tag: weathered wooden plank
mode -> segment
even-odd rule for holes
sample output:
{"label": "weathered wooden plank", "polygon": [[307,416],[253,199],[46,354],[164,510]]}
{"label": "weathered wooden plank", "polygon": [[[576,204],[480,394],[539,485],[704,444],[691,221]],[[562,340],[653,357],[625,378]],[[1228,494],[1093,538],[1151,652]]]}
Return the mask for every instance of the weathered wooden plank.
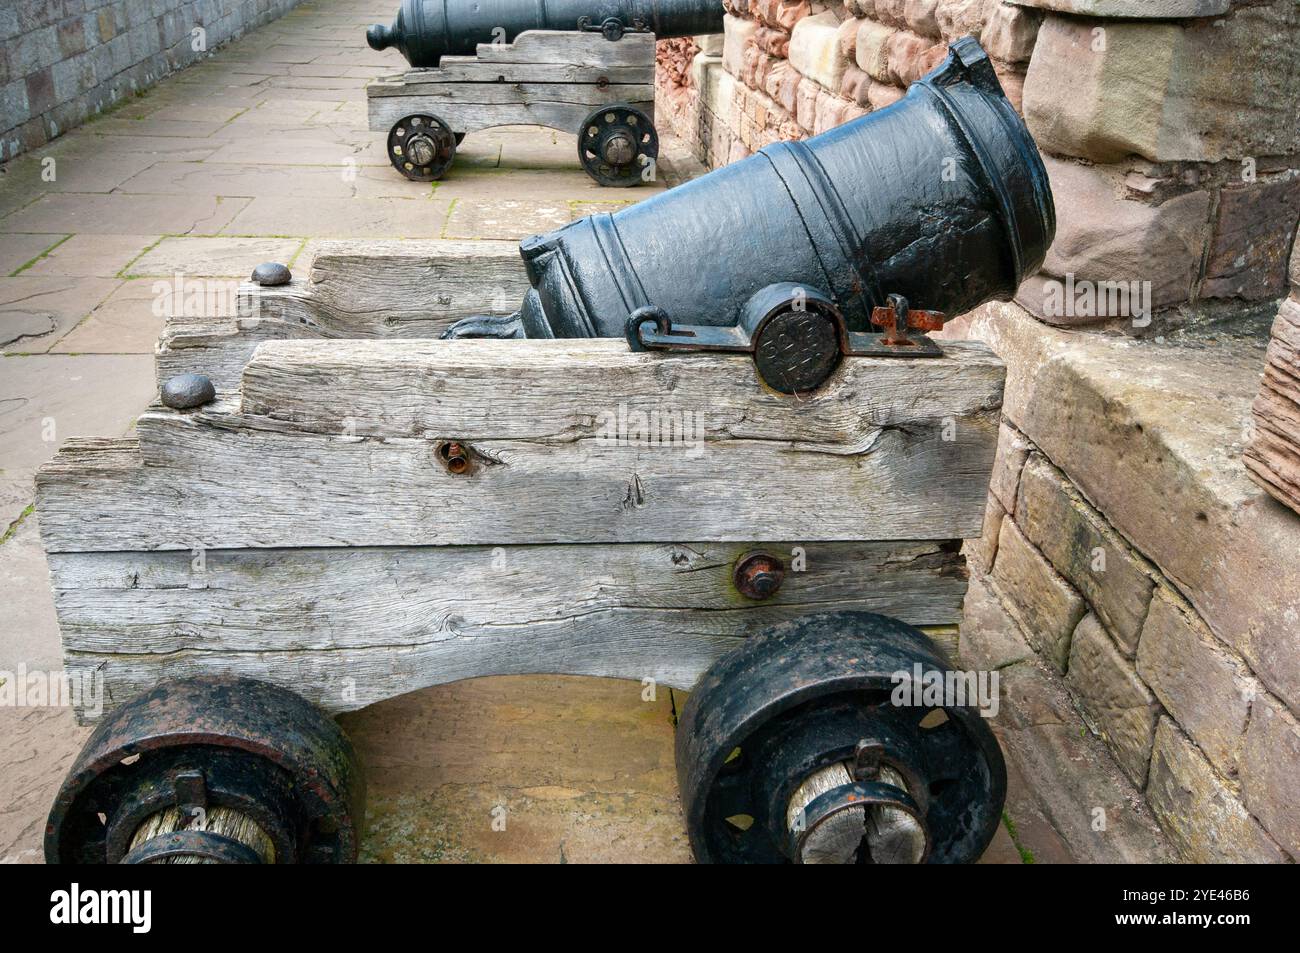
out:
{"label": "weathered wooden plank", "polygon": [[179,373],[203,373],[221,390],[236,389],[242,370],[258,344],[266,340],[364,338],[405,338],[436,337],[452,322],[475,314],[505,314],[517,308],[529,285],[515,242],[400,241],[382,242],[321,242],[308,280],[270,289],[247,283],[240,288],[237,317],[179,317],[168,320],[155,351],[156,372],[159,382]]}
{"label": "weathered wooden plank", "polygon": [[[620,342],[380,342],[389,352],[392,417],[364,403],[352,420],[298,410],[302,423],[239,412],[234,398],[188,414],[153,408],[138,420],[143,466],[105,470],[102,447],[69,446],[37,476],[42,529],[48,552],[297,546],[448,545],[602,542],[743,541],[759,536],[809,540],[952,539],[979,535],[996,437],[1002,366],[982,348],[957,349],[963,357],[881,363],[890,367],[845,368],[814,400],[763,399],[747,358],[615,354]],[[521,367],[536,361],[532,375],[503,373],[500,385],[452,402],[437,399],[449,376],[434,363],[391,361],[392,355],[431,347],[455,366],[471,366],[475,352],[515,352]],[[585,394],[584,350],[636,369],[626,391]],[[468,473],[452,474],[440,464],[439,446],[448,439],[468,443],[473,462]],[[618,421],[654,411],[679,414],[679,428],[653,435]],[[567,380],[573,394],[560,415],[528,392],[530,379],[538,395]],[[946,362],[965,366],[964,386],[945,391],[929,388]],[[404,388],[425,387],[433,415],[402,405]],[[314,347],[321,357],[339,347],[360,356],[362,342],[321,342]],[[301,342],[269,342],[254,355],[298,348]],[[917,378],[907,387],[895,375],[912,366]],[[805,406],[826,399],[823,419]],[[711,377],[715,392],[691,390]],[[326,420],[335,432],[306,431]],[[282,388],[266,395],[289,404]],[[120,459],[130,446],[112,447]]]}
{"label": "weathered wooden plank", "polygon": [[[242,651],[299,651],[418,644],[437,632],[455,628],[465,638],[495,627],[553,623],[603,613],[614,619],[631,611],[653,616],[655,633],[680,623],[696,633],[737,636],[799,613],[855,607],[895,616],[921,626],[958,623],[966,584],[964,562],[954,543],[714,543],[485,547],[320,548],[218,551],[74,553],[51,555],[55,600],[68,650],[162,654],[215,646]],[[740,556],[758,547],[800,565],[771,600],[756,603],[736,593],[730,576]]]}
{"label": "weathered wooden plank", "polygon": [[[625,87],[644,92],[628,98],[602,96],[593,102],[572,102],[555,95],[522,103],[490,103],[445,101],[427,102],[419,97],[372,98],[369,107],[369,126],[370,130],[386,132],[398,121],[409,115],[420,113],[437,115],[454,131],[467,133],[502,125],[540,125],[576,134],[584,121],[596,105],[617,102],[627,102],[644,112],[653,122],[654,114],[653,87]],[[595,87],[571,87],[575,89],[595,89]]]}
{"label": "weathered wooden plank", "polygon": [[792,454],[803,451],[832,456],[858,455],[880,438],[883,429],[927,430],[952,420],[954,435],[963,420],[1000,408],[1005,370],[1002,363],[983,343],[946,341],[942,358],[906,359],[863,357],[846,359],[828,382],[816,392],[796,398],[763,387],[750,358],[738,355],[633,353],[621,339],[570,339],[538,341],[340,341],[327,348],[285,341],[261,348],[247,366],[242,383],[242,412],[294,423],[295,428],[314,432],[382,436],[576,440],[600,436],[611,424],[628,431],[638,425],[637,412],[659,414],[663,425],[676,410],[678,422],[697,427],[703,440],[789,441]]}
{"label": "weathered wooden plank", "polygon": [[[93,668],[104,676],[109,708],[157,681],[199,672],[238,672],[285,684],[334,711],[346,710],[429,685],[489,674],[561,673],[653,680],[688,689],[711,660],[768,625],[811,612],[856,609],[883,612],[917,625],[945,626],[958,620],[965,587],[964,561],[954,544],[814,544],[803,547],[806,570],[789,573],[782,589],[768,603],[745,601],[730,585],[731,566],[748,545],[693,544],[616,546],[317,549],[205,552],[200,572],[191,553],[102,553],[53,555],[51,570],[68,663],[74,671]],[[763,543],[763,549],[789,556],[796,543]],[[950,632],[940,640],[946,652],[954,649]]]}
{"label": "weathered wooden plank", "polygon": [[[444,106],[477,104],[499,106],[503,105],[522,106],[537,102],[551,102],[586,106],[588,111],[598,105],[614,102],[653,101],[653,85],[649,83],[621,84],[578,84],[530,83],[512,80],[505,82],[477,82],[454,84],[425,83],[408,95],[393,97],[402,101],[414,97],[430,104],[427,108],[439,114],[444,111]],[[371,96],[372,109],[383,98]],[[408,103],[401,106],[408,112],[412,111]]]}

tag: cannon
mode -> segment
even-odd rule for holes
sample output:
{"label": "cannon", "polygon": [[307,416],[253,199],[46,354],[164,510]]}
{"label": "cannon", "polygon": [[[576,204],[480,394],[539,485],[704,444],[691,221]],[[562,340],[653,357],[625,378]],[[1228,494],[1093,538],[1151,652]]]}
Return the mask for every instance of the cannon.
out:
{"label": "cannon", "polygon": [[993,299],[1009,299],[1025,277],[1040,266],[1055,234],[1055,214],[1048,179],[1033,139],[1002,90],[988,57],[972,37],[953,43],[948,58],[894,105],[807,140],[770,145],[755,155],[616,213],[594,215],[521,242],[520,249],[532,286],[513,315],[465,319],[448,330],[448,337],[627,337],[634,349],[750,352],[766,382],[784,393],[811,390],[827,378],[844,355],[927,356],[941,351],[924,332],[941,328],[945,320]]}
{"label": "cannon", "polygon": [[404,0],[393,25],[371,25],[366,40],[374,50],[398,48],[413,68],[405,73],[379,79],[367,87],[371,129],[387,132],[386,152],[395,169],[412,181],[434,181],[446,174],[454,160],[456,149],[468,132],[504,124],[539,124],[578,134],[577,153],[583,169],[602,186],[629,187],[654,178],[659,141],[653,122],[655,39],[722,32],[723,8],[717,0],[561,0],[541,5],[516,0],[462,3],[447,0]]}
{"label": "cannon", "polygon": [[[675,757],[685,828],[698,861],[732,863],[951,863],[978,860],[998,828],[1007,770],[988,719],[996,714],[997,674],[953,670],[967,580],[961,541],[980,536],[1000,427],[1006,368],[983,343],[926,338],[956,312],[1005,295],[1042,259],[1055,231],[1052,197],[1032,143],[975,41],[958,41],[946,63],[893,108],[809,141],[778,146],[615,216],[599,216],[525,243],[522,259],[501,242],[429,243],[415,249],[329,243],[317,251],[309,283],[271,267],[241,291],[240,320],[171,321],[156,353],[163,400],[141,415],[131,438],[70,440],[37,475],[40,530],[54,580],[69,676],[100,685],[73,702],[82,721],[103,717],[57,796],[46,828],[46,860],[91,863],[342,863],[363,855],[365,787],[360,755],[329,717],[435,684],[489,675],[555,673],[603,676],[691,692],[677,719]],[[502,289],[525,305],[513,315],[479,316]],[[176,374],[203,374],[211,387],[170,387]]]}
{"label": "cannon", "polygon": [[461,0],[404,0],[392,26],[372,25],[367,32],[367,41],[374,50],[397,48],[413,67],[437,67],[443,55],[474,54],[479,43],[512,43],[520,34],[532,30],[595,32],[614,42],[629,32],[650,33],[661,39],[722,32],[724,10],[719,0],[552,0],[544,4],[511,0],[482,0],[472,3]]}

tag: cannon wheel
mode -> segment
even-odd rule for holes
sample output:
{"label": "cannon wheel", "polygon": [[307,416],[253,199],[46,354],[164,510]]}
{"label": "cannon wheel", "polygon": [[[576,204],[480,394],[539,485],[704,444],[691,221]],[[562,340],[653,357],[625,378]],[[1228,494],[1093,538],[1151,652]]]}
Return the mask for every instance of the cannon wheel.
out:
{"label": "cannon wheel", "polygon": [[249,678],[196,677],[166,682],[113,711],[102,720],[79,755],[57,795],[46,826],[45,852],[48,863],[339,863],[355,861],[364,806],[364,781],[354,749],[338,725],[312,704],[289,690]]}
{"label": "cannon wheel", "polygon": [[695,686],[680,716],[676,740],[676,759],[681,799],[693,851],[699,862],[731,863],[794,862],[888,863],[907,862],[958,863],[978,860],[997,830],[1006,791],[1005,765],[995,737],[975,707],[894,705],[895,672],[942,673],[947,670],[924,633],[893,619],[861,611],[812,615],[768,629],[716,661]]}
{"label": "cannon wheel", "polygon": [[653,165],[657,160],[659,145],[657,133],[651,120],[640,110],[628,104],[617,103],[598,108],[589,114],[578,131],[578,156],[585,171],[601,186],[626,187],[638,185],[643,181],[646,168],[650,167],[653,176]]}
{"label": "cannon wheel", "polygon": [[440,117],[423,114],[405,116],[392,126],[387,139],[387,150],[390,161],[399,172],[412,181],[429,182],[440,179],[453,164],[457,145],[464,137],[464,133],[456,135]]}

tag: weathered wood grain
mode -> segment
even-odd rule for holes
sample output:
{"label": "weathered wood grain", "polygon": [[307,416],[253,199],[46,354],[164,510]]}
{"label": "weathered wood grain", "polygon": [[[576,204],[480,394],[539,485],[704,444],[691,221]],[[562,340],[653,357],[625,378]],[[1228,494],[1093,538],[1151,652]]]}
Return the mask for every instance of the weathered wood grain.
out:
{"label": "weathered wood grain", "polygon": [[516,309],[530,285],[515,243],[491,241],[333,241],[320,244],[309,278],[280,287],[262,287],[248,282],[240,288],[237,317],[179,317],[168,320],[154,353],[158,382],[180,373],[202,373],[211,378],[219,390],[233,390],[257,344],[267,340],[436,337],[452,322],[476,314],[507,314]]}
{"label": "weathered wood grain", "polygon": [[[243,413],[233,396],[191,413],[152,408],[137,421],[142,466],[105,472],[98,447],[70,444],[39,475],[41,523],[48,551],[325,546],[732,541],[762,536],[810,540],[953,539],[979,535],[995,441],[1004,368],[980,345],[953,347],[943,359],[849,359],[817,395],[803,400],[761,391],[750,359],[741,356],[633,354],[616,340],[596,341],[268,342],[260,346],[244,375]],[[454,475],[442,466],[438,447],[447,440],[468,445],[471,472]],[[648,433],[637,415],[677,416],[677,426]]]}
{"label": "weathered wood grain", "polygon": [[509,44],[479,44],[476,57],[444,57],[439,67],[410,70],[378,79],[367,86],[369,128],[386,133],[397,121],[413,114],[433,114],[448,124],[457,133],[468,133],[498,125],[537,124],[575,133],[595,106],[624,101],[636,106],[654,118],[654,37],[632,34],[613,44],[596,34],[554,31],[528,31]]}
{"label": "weathered wood grain", "polygon": [[[738,595],[729,581],[734,561],[754,546],[696,543],[666,545],[312,549],[207,551],[198,570],[191,552],[57,554],[51,557],[52,578],[69,664],[75,671],[94,667],[103,674],[110,706],[161,680],[198,672],[237,672],[281,683],[338,712],[429,685],[488,674],[565,673],[654,680],[688,689],[711,660],[766,626],[809,612],[852,608],[883,612],[917,625],[941,626],[959,619],[966,580],[964,562],[954,543],[869,543],[803,544],[770,541],[761,547],[787,558],[801,545],[806,561],[769,602],[755,603]],[[949,636],[940,640],[945,652],[953,650]]]}
{"label": "weathered wood grain", "polygon": [[341,341],[324,348],[307,343],[281,342],[261,347],[246,368],[242,384],[242,412],[294,423],[299,430],[381,436],[578,440],[599,435],[607,424],[625,417],[629,428],[636,412],[691,412],[708,440],[788,441],[791,453],[806,451],[832,456],[855,456],[880,439],[885,429],[925,431],[952,420],[954,437],[963,429],[960,422],[1000,408],[1006,369],[985,345],[969,342],[945,343],[945,357],[931,359],[851,358],[815,393],[795,398],[763,386],[749,357],[735,355],[633,353],[621,339],[569,339],[537,341]]}

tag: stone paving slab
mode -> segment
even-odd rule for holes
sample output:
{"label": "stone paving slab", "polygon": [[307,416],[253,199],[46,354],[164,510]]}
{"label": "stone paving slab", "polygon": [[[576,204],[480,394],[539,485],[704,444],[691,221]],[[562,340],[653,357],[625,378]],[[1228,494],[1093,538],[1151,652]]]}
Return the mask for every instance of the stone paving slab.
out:
{"label": "stone paving slab", "polygon": [[25,232],[60,232],[76,234],[119,234],[125,223],[140,231],[173,234],[192,232],[210,234],[218,232],[250,202],[246,197],[131,195],[116,192],[105,194],[47,194],[5,218],[2,224],[6,230]]}
{"label": "stone paving slab", "polygon": [[81,234],[69,236],[50,250],[22,273],[26,275],[38,275],[83,277],[116,277],[132,262],[161,239],[162,235],[97,235]]}
{"label": "stone paving slab", "polygon": [[12,233],[0,235],[0,276],[11,276],[20,269],[28,270],[32,262],[59,242],[67,239],[68,235],[56,234],[32,234]]}
{"label": "stone paving slab", "polygon": [[52,456],[59,442],[70,436],[121,436],[154,395],[151,355],[122,357],[33,355],[3,357],[0,364],[0,526],[8,528],[33,501],[32,479],[36,469]]}
{"label": "stone paving slab", "polygon": [[39,353],[47,350],[64,334],[71,330],[114,290],[116,283],[113,279],[21,274],[14,277],[0,278],[0,351],[6,354],[19,353]]}

